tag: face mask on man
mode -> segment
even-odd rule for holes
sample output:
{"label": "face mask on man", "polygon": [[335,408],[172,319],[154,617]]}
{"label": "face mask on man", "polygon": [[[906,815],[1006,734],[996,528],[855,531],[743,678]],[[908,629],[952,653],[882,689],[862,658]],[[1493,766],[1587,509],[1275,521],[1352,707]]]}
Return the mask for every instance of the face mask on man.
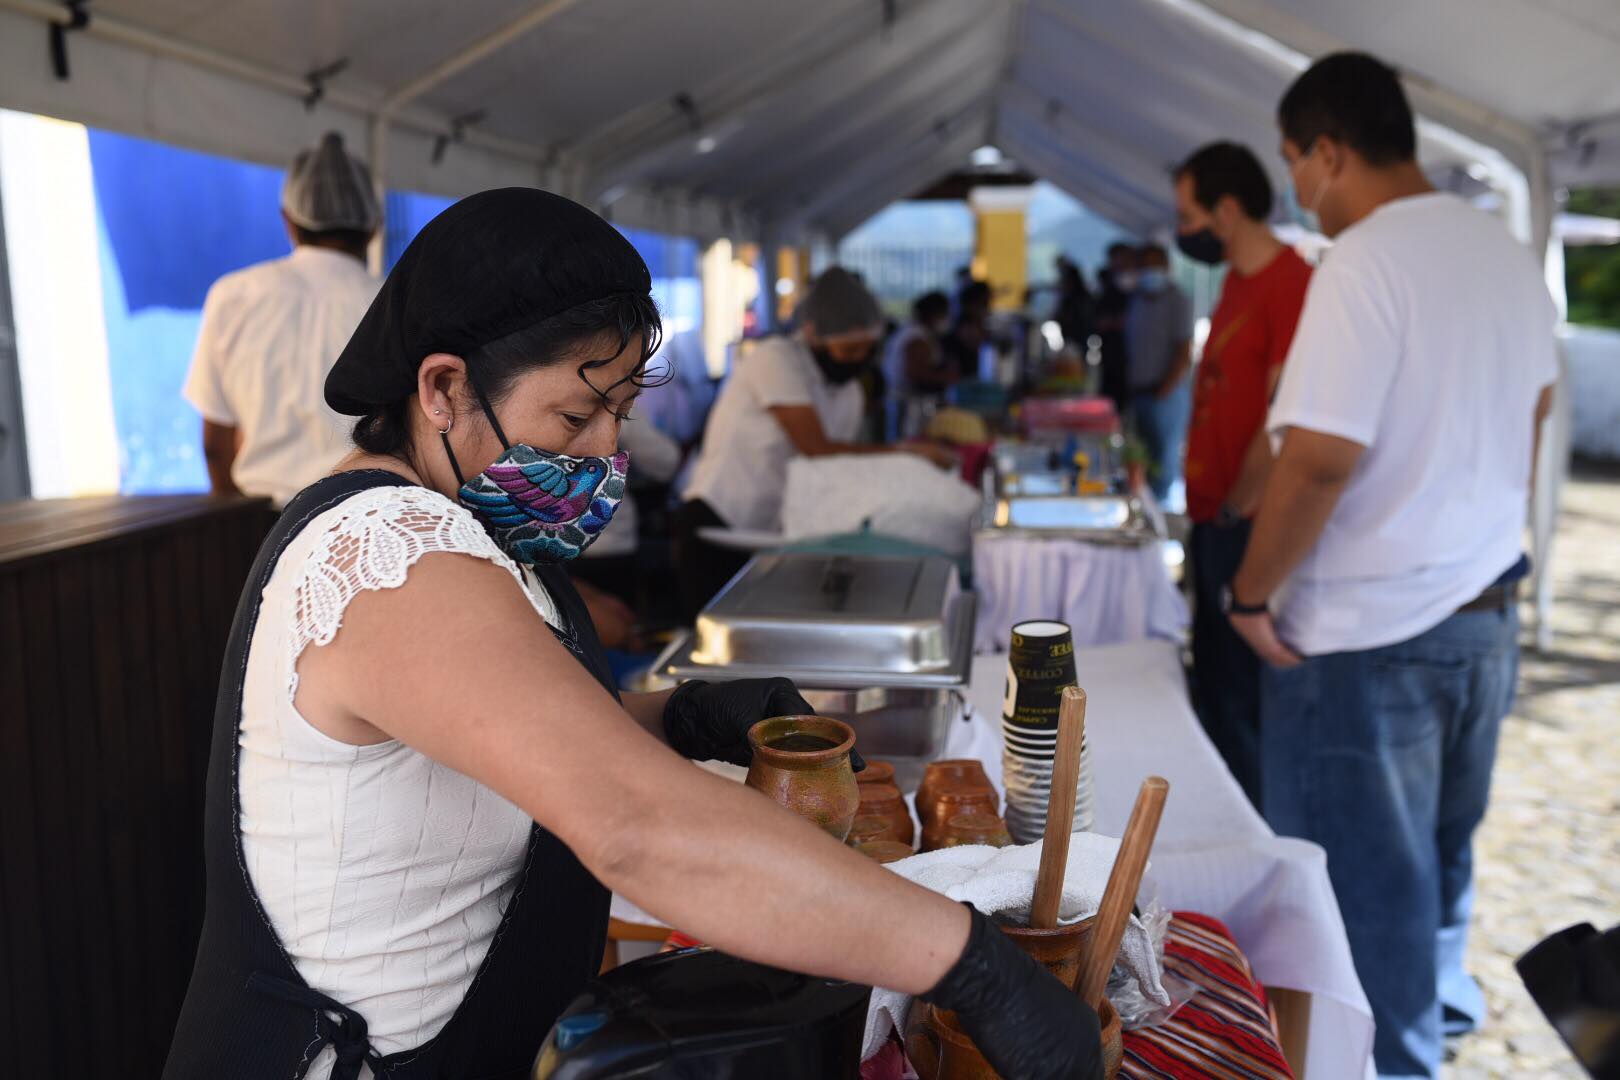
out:
{"label": "face mask on man", "polygon": [[1156,268],[1142,269],[1138,274],[1138,287],[1143,291],[1149,294],[1157,294],[1163,291],[1168,285],[1168,274],[1164,269]]}
{"label": "face mask on man", "polygon": [[1296,159],[1289,169],[1290,176],[1285,201],[1288,214],[1296,224],[1312,233],[1323,234],[1319,213],[1319,208],[1332,181],[1331,176],[1323,180],[1317,187],[1311,198],[1309,206],[1305,206],[1299,198],[1293,171],[1312,157],[1320,145],[1318,140],[1305,154]]}
{"label": "face mask on man", "polygon": [[1209,226],[1190,233],[1178,233],[1176,239],[1178,249],[1189,258],[1207,265],[1217,265],[1225,261],[1225,250],[1224,243]]}
{"label": "face mask on man", "polygon": [[1134,292],[1138,285],[1138,275],[1136,271],[1130,270],[1122,270],[1113,274],[1113,282],[1119,290],[1126,293]]}
{"label": "face mask on man", "polygon": [[867,366],[872,354],[870,350],[859,360],[846,362],[840,361],[824,346],[813,346],[810,351],[815,362],[824,377],[835,386],[841,386],[858,377]]}

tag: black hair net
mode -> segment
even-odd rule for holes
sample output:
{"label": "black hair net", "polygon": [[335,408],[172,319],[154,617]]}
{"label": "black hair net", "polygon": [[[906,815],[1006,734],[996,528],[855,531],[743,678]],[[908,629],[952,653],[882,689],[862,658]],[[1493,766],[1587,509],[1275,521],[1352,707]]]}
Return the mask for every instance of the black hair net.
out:
{"label": "black hair net", "polygon": [[588,209],[561,196],[526,187],[484,191],[460,200],[429,222],[407,247],[325,380],[325,401],[338,413],[360,416],[414,394],[420,362],[431,353],[444,352],[467,358],[475,349],[582,304],[617,294],[650,294],[650,273],[637,251],[613,226]]}

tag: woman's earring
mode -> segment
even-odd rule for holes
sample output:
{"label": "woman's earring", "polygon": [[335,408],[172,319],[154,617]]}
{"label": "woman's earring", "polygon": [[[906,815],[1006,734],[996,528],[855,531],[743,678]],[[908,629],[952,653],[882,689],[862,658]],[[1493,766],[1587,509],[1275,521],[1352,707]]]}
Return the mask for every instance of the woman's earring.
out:
{"label": "woman's earring", "polygon": [[[447,436],[453,425],[453,416],[450,419],[446,421],[446,426],[438,432],[443,436]],[[435,410],[437,414],[440,410]]]}

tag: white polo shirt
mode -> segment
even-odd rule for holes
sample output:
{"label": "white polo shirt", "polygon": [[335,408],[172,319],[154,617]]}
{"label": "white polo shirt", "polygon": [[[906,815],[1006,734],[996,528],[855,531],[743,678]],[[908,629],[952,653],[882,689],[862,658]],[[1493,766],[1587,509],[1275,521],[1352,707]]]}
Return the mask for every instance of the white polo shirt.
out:
{"label": "white polo shirt", "polygon": [[864,391],[856,380],[836,387],[823,377],[807,347],[795,337],[775,337],[758,341],[739,351],[734,370],[719,395],[706,426],[700,456],[684,494],[687,500],[703,499],[731,528],[777,530],[788,463],[798,452],[787,433],[768,410],[778,406],[809,406],[815,409],[828,440],[851,443],[857,435],[864,408]]}
{"label": "white polo shirt", "polygon": [[1410,639],[1438,624],[1480,593],[1518,559],[1527,511],[1534,410],[1540,390],[1556,381],[1555,308],[1535,259],[1496,220],[1449,193],[1431,193],[1388,202],[1342,234],[1314,275],[1267,422],[1274,438],[1292,426],[1338,436],[1367,447],[1318,541],[1279,593],[1276,618],[1282,640],[1307,655],[1369,649]]}
{"label": "white polo shirt", "polygon": [[233,482],[246,494],[270,497],[278,507],[306,486],[328,473],[351,448],[352,419],[333,412],[324,401],[324,379],[376,295],[378,284],[360,260],[339,251],[300,245],[288,256],[244,268],[220,278],[209,291],[184,396],[207,420],[240,429],[241,445],[232,467]]}

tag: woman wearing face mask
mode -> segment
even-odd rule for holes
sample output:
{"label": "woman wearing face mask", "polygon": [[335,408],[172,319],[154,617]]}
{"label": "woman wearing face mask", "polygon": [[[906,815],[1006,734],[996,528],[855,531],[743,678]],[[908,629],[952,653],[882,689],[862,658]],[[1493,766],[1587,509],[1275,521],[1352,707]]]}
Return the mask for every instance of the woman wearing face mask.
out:
{"label": "woman wearing face mask", "polygon": [[552,1021],[595,971],[602,953],[610,889],[723,949],[766,963],[913,991],[957,1012],[1006,1076],[1096,1076],[1096,1019],[978,915],[902,880],[746,788],[691,767],[681,757],[747,760],[744,731],[759,716],[805,708],[792,684],[782,679],[618,697],[593,630],[560,565],[592,541],[621,497],[627,461],[615,444],[660,332],[645,265],[619,233],[584,208],[540,191],[508,188],[469,197],[438,216],[409,246],[329,377],[325,396],[337,411],[357,415],[357,451],[293,500],[261,551],[232,632],[214,731],[206,810],[207,897],[204,932],[165,1074],[169,1078],[523,1077]]}
{"label": "woman wearing face mask", "polygon": [[866,400],[857,379],[874,358],[884,328],[878,301],[854,275],[837,266],[824,271],[812,284],[798,311],[799,327],[795,335],[766,338],[743,349],[708,419],[699,458],[674,523],[675,560],[688,616],[692,617],[746,563],[749,554],[707,542],[698,532],[710,527],[773,531],[778,528],[788,463],[794,457],[910,450],[948,467],[955,459],[948,451],[926,444],[891,446],[856,442]]}

